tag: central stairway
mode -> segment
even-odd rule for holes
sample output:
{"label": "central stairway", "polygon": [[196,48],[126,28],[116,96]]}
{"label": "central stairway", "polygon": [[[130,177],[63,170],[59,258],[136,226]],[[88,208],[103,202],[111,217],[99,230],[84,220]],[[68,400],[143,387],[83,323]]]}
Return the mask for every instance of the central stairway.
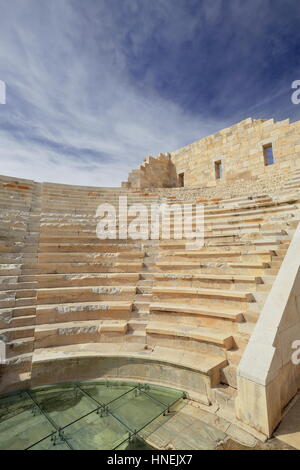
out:
{"label": "central stairway", "polygon": [[[2,210],[0,225],[0,338],[5,344],[7,361],[0,368],[0,392],[49,383],[101,377],[138,380],[182,388],[190,398],[209,404],[228,400],[233,403],[237,387],[236,370],[299,221],[299,201],[300,173],[294,172],[282,190],[272,194],[203,201],[205,213],[205,229],[204,246],[197,250],[187,249],[185,240],[138,240],[113,238],[101,240],[96,235],[97,218],[96,213],[99,204],[108,203],[118,208],[119,196],[127,196],[129,205],[139,202],[147,207],[163,202],[171,207],[182,202],[179,198],[160,196],[154,193],[135,192],[121,188],[94,188],[43,183],[0,177],[0,203]],[[176,228],[176,221],[172,221],[171,236]]]}

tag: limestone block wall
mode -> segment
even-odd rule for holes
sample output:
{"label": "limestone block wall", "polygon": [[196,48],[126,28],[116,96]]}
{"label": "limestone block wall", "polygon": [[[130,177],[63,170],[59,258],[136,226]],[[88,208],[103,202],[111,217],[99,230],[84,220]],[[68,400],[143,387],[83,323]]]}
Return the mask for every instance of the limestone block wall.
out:
{"label": "limestone block wall", "polygon": [[287,179],[290,174],[282,173],[283,174],[277,173],[272,175],[272,177],[263,177],[244,179],[244,178],[229,182],[221,181],[217,185],[209,187],[193,188],[156,188],[155,191],[163,197],[175,198],[179,200],[184,200],[190,202],[197,202],[213,200],[219,201],[223,199],[236,197],[249,196],[259,194],[275,194],[279,191],[284,189]]}
{"label": "limestone block wall", "polygon": [[[299,349],[300,337],[300,260],[299,256],[300,236],[300,224],[299,224],[265,304],[238,368],[238,393],[236,408],[238,418],[253,427],[269,436],[281,420],[284,408],[296,394],[300,387],[300,353]],[[298,343],[298,355],[295,347]]]}
{"label": "limestone block wall", "polygon": [[[300,161],[300,122],[291,123],[287,120],[276,122],[272,120],[254,120],[249,118],[239,123],[198,141],[176,151],[171,154],[177,173],[184,173],[185,187],[215,186],[222,181],[230,182],[239,179],[247,179],[253,177],[272,177],[273,174],[280,173],[299,167]],[[274,158],[274,165],[265,166],[263,147],[272,143]],[[221,180],[216,180],[215,161],[222,161],[223,172]]]}
{"label": "limestone block wall", "polygon": [[[155,158],[149,157],[144,165],[130,173],[128,180],[132,187],[140,188],[163,187],[178,187],[180,179],[179,175],[184,174],[184,188],[196,188],[217,187],[221,193],[224,185],[230,185],[236,182],[253,180],[268,181],[275,181],[277,177],[300,166],[300,121],[291,124],[288,119],[276,123],[273,119],[267,120],[256,120],[249,118],[228,128],[202,139],[171,153],[169,169],[162,164],[161,156]],[[265,166],[264,146],[272,145],[274,164]],[[215,165],[220,160],[222,164],[222,179],[216,178]]]}
{"label": "limestone block wall", "polygon": [[158,187],[162,188],[177,187],[178,183],[178,179],[175,167],[171,159],[170,154],[161,154],[155,158],[150,156],[145,159],[143,164],[136,170],[134,170],[129,174],[128,181],[130,187],[140,189],[145,188]]}

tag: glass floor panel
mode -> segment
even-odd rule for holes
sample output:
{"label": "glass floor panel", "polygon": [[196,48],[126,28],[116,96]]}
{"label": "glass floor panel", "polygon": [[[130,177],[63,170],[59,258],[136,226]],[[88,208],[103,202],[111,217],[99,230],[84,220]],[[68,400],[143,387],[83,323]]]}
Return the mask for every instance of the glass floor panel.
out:
{"label": "glass floor panel", "polygon": [[95,382],[69,383],[43,387],[11,394],[0,396],[0,449],[64,450],[71,449],[77,450],[108,449],[145,449],[150,448],[138,433],[146,426],[153,422],[173,404],[183,398],[184,393],[180,391],[166,388],[128,382],[108,381],[98,381]]}
{"label": "glass floor panel", "polygon": [[122,396],[117,400],[113,402],[109,405],[109,410],[113,415],[118,417],[132,432],[136,432],[142,428],[150,421],[164,412],[166,407],[154,401],[140,390],[133,390]]}
{"label": "glass floor panel", "polygon": [[111,384],[95,382],[91,383],[85,384],[80,384],[80,388],[87,393],[97,401],[105,405],[116,399],[120,397],[134,388],[136,384],[127,382],[123,384],[116,383],[112,389]]}
{"label": "glass floor panel", "polygon": [[144,390],[144,393],[166,406],[170,406],[182,396],[182,392],[181,392],[177,390],[168,389],[161,387],[146,386]]}
{"label": "glass floor panel", "polygon": [[63,393],[71,393],[75,390],[75,386],[72,386],[68,384],[68,385],[61,386],[47,387],[43,387],[36,389],[31,390],[26,393],[29,393],[32,399],[36,402],[42,405],[42,403],[46,403],[48,399],[50,402],[52,399],[56,399],[58,397]]}
{"label": "glass floor panel", "polygon": [[113,449],[129,438],[129,433],[127,428],[111,415],[103,416],[101,417],[98,413],[94,413],[67,427],[65,431],[65,436],[67,440],[71,445],[74,450],[108,450]]}
{"label": "glass floor panel", "polygon": [[[37,393],[39,394],[31,393],[32,396],[41,407],[42,411],[47,414],[47,416],[55,422],[58,428],[64,427],[89,413],[90,412],[97,409],[98,405],[91,399],[86,396],[77,388],[61,391],[50,397],[48,392],[44,397],[42,392]],[[35,398],[36,394],[39,397]]]}
{"label": "glass floor panel", "polygon": [[3,419],[7,419],[14,416],[27,409],[30,410],[33,405],[32,401],[29,396],[25,393],[18,393],[16,394],[7,396],[7,397],[0,399],[0,423]]}
{"label": "glass floor panel", "polygon": [[142,439],[138,437],[133,437],[129,442],[128,440],[122,443],[120,446],[116,447],[115,451],[116,450],[153,450],[154,448],[152,447],[146,442]]}
{"label": "glass floor panel", "polygon": [[9,418],[4,421],[0,422],[0,450],[12,450],[25,449],[56,430],[42,414],[33,415],[33,411],[26,410],[13,417]]}
{"label": "glass floor panel", "polygon": [[86,392],[97,401],[103,404],[107,404],[133,389],[137,384],[127,382],[123,384],[116,383],[112,389],[111,384],[95,382],[92,383],[84,384],[80,385],[81,389]]}
{"label": "glass floor panel", "polygon": [[70,448],[66,442],[62,440],[58,440],[54,443],[53,438],[49,437],[45,439],[31,447],[31,450],[56,450],[54,451],[61,450],[70,450]]}

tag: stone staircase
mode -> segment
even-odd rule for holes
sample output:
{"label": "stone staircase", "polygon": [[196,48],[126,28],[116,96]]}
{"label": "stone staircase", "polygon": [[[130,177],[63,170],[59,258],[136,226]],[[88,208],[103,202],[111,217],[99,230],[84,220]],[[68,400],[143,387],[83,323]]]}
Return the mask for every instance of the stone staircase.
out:
{"label": "stone staircase", "polygon": [[182,352],[197,351],[194,365],[201,363],[205,364],[207,357],[214,361],[214,378],[211,382],[212,393],[208,394],[208,400],[215,401],[217,387],[224,393],[224,385],[229,386],[228,393],[233,404],[236,386],[236,369],[268,293],[279,268],[299,219],[299,206],[294,193],[292,197],[283,194],[275,197],[237,198],[220,201],[216,204],[207,204],[205,208],[205,239],[203,249],[196,251],[188,251],[185,247],[186,241],[160,241],[159,254],[154,275],[153,300],[150,306],[150,318],[147,327],[147,344],[152,347],[161,346]]}
{"label": "stone staircase", "polygon": [[[190,397],[205,403],[233,403],[236,389],[236,369],[280,266],[300,217],[299,208],[300,172],[294,172],[282,190],[272,194],[205,201],[205,231],[204,246],[197,250],[186,249],[186,240],[138,240],[114,238],[99,240],[96,235],[97,218],[96,211],[99,203],[108,203],[117,208],[120,196],[127,196],[129,204],[140,202],[148,208],[154,203],[164,202],[171,206],[185,201],[122,188],[94,188],[44,183],[40,184],[0,176],[0,205],[2,209],[0,224],[0,296],[0,339],[6,343],[7,363],[0,367],[0,392],[46,383],[102,377],[141,380],[184,389]],[[172,221],[171,236],[176,229],[176,222]],[[195,223],[195,211],[192,216]]]}
{"label": "stone staircase", "polygon": [[300,188],[300,169],[297,169],[290,173],[289,177],[285,185],[285,188],[289,190],[293,190],[298,189]]}
{"label": "stone staircase", "polygon": [[1,177],[0,188],[0,204],[2,213],[0,231],[0,260],[1,264],[0,289],[0,337],[6,346],[6,364],[0,367],[1,385],[3,389],[19,387],[21,382],[24,387],[30,384],[32,361],[34,346],[34,335],[36,319],[37,282],[29,280],[23,278],[24,265],[36,259],[38,248],[40,208],[40,185],[23,179],[21,183],[10,178]]}

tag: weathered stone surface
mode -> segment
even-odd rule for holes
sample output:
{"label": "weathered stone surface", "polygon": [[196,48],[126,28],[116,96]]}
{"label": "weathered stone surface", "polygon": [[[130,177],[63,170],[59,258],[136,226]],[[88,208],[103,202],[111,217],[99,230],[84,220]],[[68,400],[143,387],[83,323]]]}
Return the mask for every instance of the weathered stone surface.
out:
{"label": "weathered stone surface", "polygon": [[[148,158],[140,168],[130,173],[128,180],[129,186],[133,188],[158,188],[179,186],[179,175],[184,173],[184,188],[206,188],[198,192],[198,195],[210,198],[217,197],[229,197],[233,195],[273,192],[275,188],[283,186],[288,171],[298,168],[300,163],[299,140],[300,121],[289,124],[289,120],[277,122],[273,120],[256,120],[249,118],[226,129],[197,141],[170,154],[169,158],[166,154],[163,159],[171,158],[168,171],[162,165],[162,156]],[[272,143],[275,163],[265,167],[263,146]],[[223,163],[223,179],[216,180],[214,163],[220,159]],[[182,190],[175,192],[163,192],[166,194],[184,196]]]}
{"label": "weathered stone surface", "polygon": [[[130,184],[120,188],[94,188],[18,180],[0,176],[0,205],[3,210],[0,219],[0,338],[4,341],[8,362],[0,367],[0,392],[18,389],[25,386],[102,377],[134,380],[172,386],[185,390],[190,400],[204,403],[234,425],[230,430],[232,437],[249,446],[253,443],[250,438],[239,433],[237,417],[243,421],[243,427],[251,427],[268,436],[281,419],[283,408],[300,388],[300,371],[290,360],[290,343],[300,336],[299,315],[300,282],[298,278],[298,223],[300,219],[300,179],[298,147],[299,123],[247,120],[171,154],[147,159],[141,167],[131,173]],[[108,239],[99,241],[96,234],[96,211],[99,203],[111,203],[117,210],[120,196],[126,196],[129,203],[141,203],[146,207],[163,202],[172,209],[177,202],[198,202],[204,205],[204,245],[197,250],[186,250],[185,241],[172,239],[179,221],[171,221],[171,240],[163,239],[161,231],[155,240]],[[273,143],[275,162],[271,167],[263,164],[263,145]],[[214,169],[216,159],[224,160],[224,178],[216,183]],[[178,176],[182,172],[186,188],[172,188],[180,183]],[[141,187],[159,186],[155,192],[142,192]],[[292,239],[291,248],[296,244],[292,257],[287,250]],[[147,226],[149,216],[143,215],[143,227]],[[196,216],[192,206],[189,214]]]}

